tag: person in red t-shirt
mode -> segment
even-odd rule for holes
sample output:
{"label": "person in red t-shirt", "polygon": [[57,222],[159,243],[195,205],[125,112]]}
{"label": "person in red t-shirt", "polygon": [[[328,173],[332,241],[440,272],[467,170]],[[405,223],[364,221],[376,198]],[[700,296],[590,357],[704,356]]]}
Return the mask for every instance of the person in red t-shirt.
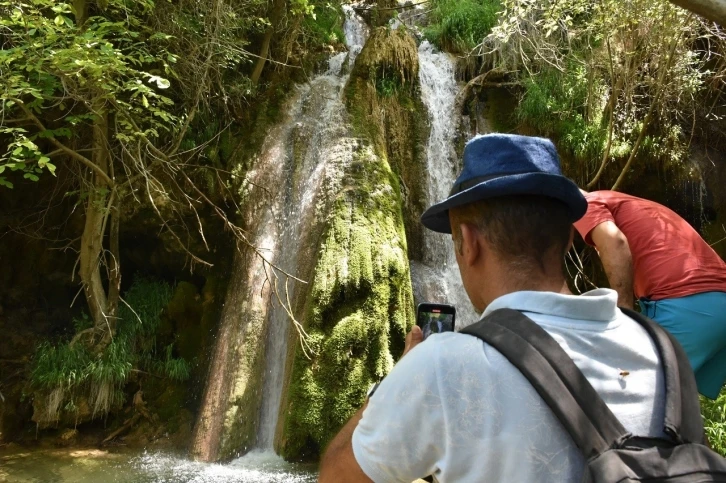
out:
{"label": "person in red t-shirt", "polygon": [[726,264],[688,222],[666,207],[655,202],[612,191],[598,191],[589,193],[583,192],[588,202],[587,214],[574,224],[586,243],[596,247],[611,286],[619,295],[619,305],[632,308],[636,296],[644,313],[670,331],[679,341],[687,352],[697,379],[699,392],[710,398],[716,398],[726,379]]}

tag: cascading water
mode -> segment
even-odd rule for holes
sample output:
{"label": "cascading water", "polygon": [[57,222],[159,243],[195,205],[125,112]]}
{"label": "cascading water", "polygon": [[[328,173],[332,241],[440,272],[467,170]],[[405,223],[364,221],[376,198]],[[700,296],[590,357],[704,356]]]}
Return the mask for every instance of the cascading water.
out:
{"label": "cascading water", "polygon": [[[298,273],[298,257],[301,250],[300,242],[304,235],[301,231],[313,225],[311,218],[315,212],[314,201],[320,198],[320,189],[324,174],[328,185],[335,182],[335,174],[330,173],[339,169],[338,143],[345,133],[343,129],[344,104],[341,96],[347,77],[341,77],[332,67],[329,71],[313,80],[303,88],[302,103],[313,105],[323,99],[320,110],[311,113],[304,109],[290,121],[295,127],[294,137],[298,140],[305,140],[306,146],[302,148],[301,165],[293,168],[300,173],[294,175],[296,187],[281,203],[284,213],[280,221],[285,225],[279,236],[282,245],[277,251],[279,257],[277,265],[288,273]],[[266,346],[265,375],[257,447],[272,450],[278,418],[283,387],[283,377],[290,319],[286,309],[275,300],[271,312]],[[353,63],[368,37],[369,30],[362,18],[356,14],[352,6],[343,5],[346,18],[344,25],[345,40],[349,50],[348,57],[349,66]],[[290,291],[290,299],[294,299],[294,292]]]}
{"label": "cascading water", "polygon": [[[269,250],[275,256],[274,263],[278,268],[290,274],[299,274],[298,257],[301,250],[300,241],[305,235],[304,230],[312,224],[310,218],[314,213],[315,207],[311,205],[320,184],[325,166],[320,148],[326,145],[326,139],[337,124],[343,107],[340,99],[341,79],[330,76],[322,76],[314,79],[308,84],[300,88],[301,94],[300,99],[301,107],[288,122],[291,126],[290,136],[284,140],[285,149],[275,150],[273,163],[282,163],[286,167],[281,179],[287,187],[278,194],[275,217],[269,224],[278,224],[281,228],[273,235],[277,245]],[[290,320],[284,305],[273,295],[268,315],[262,399],[256,447],[272,451],[280,403]],[[284,304],[294,299],[297,283],[288,283],[285,291],[284,275],[278,274],[279,294]],[[295,142],[304,139],[307,146],[296,150]]]}
{"label": "cascading water", "polygon": [[350,69],[353,65],[358,54],[359,54],[369,35],[370,30],[363,20],[355,11],[354,6],[350,5],[343,5],[342,8],[345,15],[344,30],[345,43],[348,48],[348,52],[341,52],[332,57],[329,61],[329,67],[328,74],[339,75],[343,69],[343,64],[347,61],[347,68]]}
{"label": "cascading water", "polygon": [[[419,75],[422,99],[429,113],[430,133],[426,150],[428,178],[428,206],[447,197],[458,170],[458,165],[453,142],[456,136],[455,107],[455,99],[459,90],[455,80],[454,61],[448,54],[437,52],[428,41],[423,41],[419,48]],[[424,236],[423,262],[412,262],[411,266],[414,295],[418,303],[427,301],[437,303],[446,303],[454,305],[457,310],[457,330],[462,328],[478,319],[463,287],[454,254],[450,237],[426,230]]]}
{"label": "cascading water", "polygon": [[[270,131],[252,170],[246,174],[243,192],[246,225],[251,227],[248,238],[265,260],[248,250],[236,256],[202,407],[195,431],[192,456],[205,460],[215,460],[255,449],[236,462],[257,461],[252,456],[262,453],[272,456],[283,390],[289,340],[292,328],[288,310],[296,312],[296,293],[300,284],[284,274],[291,274],[304,277],[317,248],[310,240],[324,217],[320,211],[329,192],[334,191],[343,168],[352,156],[352,148],[346,138],[345,108],[341,93],[348,76],[341,76],[342,58],[340,54],[331,60],[327,72],[298,87],[286,110],[286,119]],[[346,20],[344,27],[349,49],[348,58],[355,59],[367,37],[368,29],[352,8],[345,6]]]}
{"label": "cascading water", "polygon": [[342,8],[346,18],[344,26],[345,43],[349,50],[348,62],[351,67],[354,63],[355,59],[362,49],[370,33],[369,28],[362,18],[356,13],[353,5],[343,5]]}

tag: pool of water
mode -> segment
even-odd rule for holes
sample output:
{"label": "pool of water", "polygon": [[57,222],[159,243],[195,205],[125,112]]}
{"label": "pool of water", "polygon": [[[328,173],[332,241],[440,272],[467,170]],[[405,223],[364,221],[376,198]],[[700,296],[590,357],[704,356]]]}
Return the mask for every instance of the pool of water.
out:
{"label": "pool of water", "polygon": [[279,482],[304,483],[316,481],[317,474],[314,466],[288,463],[272,452],[255,451],[226,464],[214,464],[194,462],[172,454],[152,452],[137,453],[85,449],[15,450],[0,450],[0,482],[26,483],[33,482],[68,482],[89,483],[93,482],[144,483],[154,482],[235,483],[275,483]]}

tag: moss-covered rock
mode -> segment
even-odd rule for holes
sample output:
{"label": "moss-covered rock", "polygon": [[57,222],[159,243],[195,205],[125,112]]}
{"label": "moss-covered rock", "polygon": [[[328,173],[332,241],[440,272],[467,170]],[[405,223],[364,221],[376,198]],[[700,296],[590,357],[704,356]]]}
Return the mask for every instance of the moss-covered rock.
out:
{"label": "moss-covered rock", "polygon": [[375,151],[385,156],[397,177],[401,196],[410,259],[420,260],[422,256],[423,228],[417,219],[426,207],[426,194],[425,147],[429,132],[427,122],[428,114],[420,98],[418,74],[419,69],[418,52],[414,38],[404,29],[377,28],[372,34],[357,59],[346,88],[346,103],[354,132],[373,143]]}
{"label": "moss-covered rock", "polygon": [[288,393],[283,411],[284,427],[277,449],[288,459],[314,458],[363,402],[368,386],[386,375],[402,352],[406,332],[414,320],[412,291],[410,277],[408,240],[416,240],[419,235],[405,227],[417,225],[414,217],[421,212],[425,197],[424,166],[418,147],[425,136],[424,109],[418,97],[418,56],[415,43],[408,33],[380,28],[375,30],[357,59],[345,92],[352,133],[360,142],[349,165],[345,167],[339,191],[332,200],[308,296],[304,321],[313,353],[309,359],[298,349],[294,360]]}
{"label": "moss-covered rock", "polygon": [[385,159],[375,155],[369,146],[358,152],[345,177],[346,183],[336,199],[321,249],[311,289],[311,302],[307,316],[309,343],[315,354],[309,360],[299,353],[293,369],[289,410],[281,448],[284,455],[290,457],[315,455],[360,406],[370,383],[379,380],[393,367],[394,358],[401,354],[406,331],[413,319],[413,305],[405,235],[396,178]]}

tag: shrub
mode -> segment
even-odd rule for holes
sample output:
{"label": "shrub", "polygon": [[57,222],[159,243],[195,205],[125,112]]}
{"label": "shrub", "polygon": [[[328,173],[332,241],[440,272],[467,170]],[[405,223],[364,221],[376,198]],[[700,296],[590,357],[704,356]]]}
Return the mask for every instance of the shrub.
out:
{"label": "shrub", "polygon": [[556,138],[560,147],[565,149],[580,159],[596,159],[600,157],[607,139],[607,131],[601,120],[602,106],[588,110],[588,103],[592,97],[592,92],[601,90],[598,85],[591,86],[583,66],[573,65],[564,73],[550,69],[527,77],[523,80],[524,92],[516,113],[518,120],[526,124],[537,127],[538,132],[542,135]]}
{"label": "shrub", "polygon": [[[55,344],[44,342],[38,346],[31,368],[30,386],[38,395],[47,397],[40,420],[45,423],[57,421],[62,410],[73,412],[78,410],[77,403],[80,397],[87,399],[94,416],[107,413],[111,408],[121,406],[124,400],[123,388],[132,370],[136,368],[176,380],[186,380],[190,374],[190,364],[183,359],[173,357],[173,343],[161,348],[157,348],[157,335],[161,321],[161,314],[171,298],[172,289],[167,283],[138,276],[125,295],[126,304],[120,307],[118,329],[112,340],[100,353],[96,353],[80,342],[72,345],[66,341]],[[89,327],[90,319],[84,314],[73,322],[74,328],[79,331]]]}
{"label": "shrub", "polygon": [[429,41],[440,49],[463,53],[469,52],[485,38],[497,22],[497,16],[501,8],[500,0],[434,0],[430,25],[425,29],[424,34]]}
{"label": "shrub", "polygon": [[303,34],[306,38],[306,43],[311,47],[316,47],[324,45],[334,45],[346,42],[342,28],[344,17],[339,4],[334,4],[324,1],[311,2],[314,7],[314,15],[305,17],[303,21]]}
{"label": "shrub", "polygon": [[701,397],[701,405],[706,433],[711,447],[722,455],[726,457],[726,389],[723,388],[717,399],[713,400]]}

